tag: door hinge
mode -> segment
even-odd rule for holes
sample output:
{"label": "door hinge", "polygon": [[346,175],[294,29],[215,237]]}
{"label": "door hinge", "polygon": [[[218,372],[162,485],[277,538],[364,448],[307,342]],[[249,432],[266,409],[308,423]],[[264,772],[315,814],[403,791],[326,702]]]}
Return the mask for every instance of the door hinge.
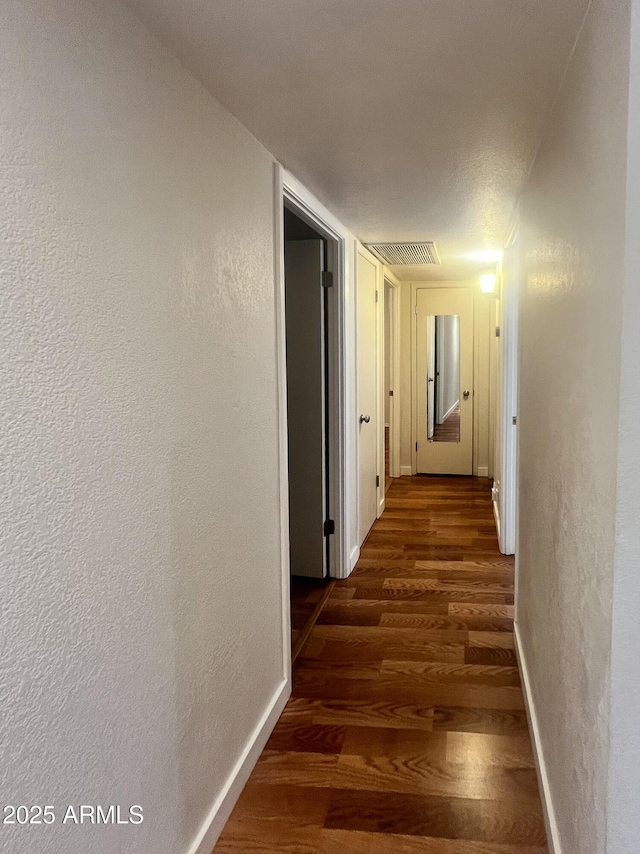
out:
{"label": "door hinge", "polygon": [[376,477],[376,487],[379,487],[380,483],[380,478],[378,474]]}
{"label": "door hinge", "polygon": [[393,390],[390,390],[389,393],[389,397],[393,397],[394,395],[394,394]]}
{"label": "door hinge", "polygon": [[512,418],[512,425],[516,426],[517,424],[517,418],[518,417],[514,416]]}
{"label": "door hinge", "polygon": [[499,338],[501,334],[501,330],[499,326],[496,326],[495,331],[495,337]]}
{"label": "door hinge", "polygon": [[416,441],[415,445],[415,449],[417,452],[418,448],[418,444]]}
{"label": "door hinge", "polygon": [[324,521],[324,536],[334,535],[335,531],[335,521],[331,519]]}
{"label": "door hinge", "polygon": [[379,293],[377,289],[375,292],[375,302],[378,303],[379,299]]}
{"label": "door hinge", "polygon": [[321,275],[322,285],[324,288],[328,288],[333,287],[333,273],[329,271],[322,271],[322,277]]}

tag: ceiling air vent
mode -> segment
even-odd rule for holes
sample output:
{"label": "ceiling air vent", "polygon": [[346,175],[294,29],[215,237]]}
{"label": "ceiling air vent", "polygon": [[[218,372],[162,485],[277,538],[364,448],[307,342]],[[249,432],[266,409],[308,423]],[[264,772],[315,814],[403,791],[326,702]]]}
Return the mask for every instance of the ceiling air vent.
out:
{"label": "ceiling air vent", "polygon": [[385,263],[389,265],[437,265],[441,263],[433,242],[411,242],[409,243],[382,243],[366,244],[366,247]]}

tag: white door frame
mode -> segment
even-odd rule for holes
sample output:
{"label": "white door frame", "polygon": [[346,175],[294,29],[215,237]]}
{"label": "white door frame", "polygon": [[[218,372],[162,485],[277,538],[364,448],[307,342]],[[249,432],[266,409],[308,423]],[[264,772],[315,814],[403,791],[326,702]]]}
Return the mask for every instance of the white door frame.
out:
{"label": "white door frame", "polygon": [[[376,460],[376,466],[378,481],[376,503],[378,519],[385,509],[384,469],[384,342],[384,277],[383,266],[378,258],[371,253],[363,244],[356,242],[356,270],[357,268],[357,254],[361,255],[376,268],[376,362],[375,367],[377,383],[376,410],[377,429],[376,442],[377,449]],[[357,451],[357,471],[359,474],[360,466],[359,441]],[[356,401],[358,401],[357,376],[357,365],[356,370]],[[358,478],[358,509],[359,507],[359,476]],[[356,274],[356,295],[357,293],[357,272]],[[357,346],[357,326],[356,328],[356,348]]]}
{"label": "white door frame", "polygon": [[[412,344],[412,472],[418,474],[418,444],[423,431],[419,426],[419,418],[425,428],[424,413],[426,409],[419,408],[419,401],[426,408],[428,394],[426,384],[419,383],[419,374],[428,367],[426,352],[428,340],[426,330],[428,315],[419,313],[419,294],[431,294],[434,301],[440,304],[441,310],[431,308],[434,314],[457,314],[461,316],[459,337],[460,343],[460,377],[461,431],[459,444],[442,443],[433,445],[429,441],[431,462],[427,473],[448,472],[469,466],[470,471],[462,473],[470,476],[474,471],[475,399],[475,327],[476,307],[473,287],[468,282],[456,282],[453,286],[446,282],[413,283]],[[462,393],[465,387],[462,383],[465,377],[469,377],[468,386],[471,396],[470,400],[464,401]],[[418,338],[418,331],[422,326],[421,339]],[[419,454],[425,454],[423,445]],[[456,310],[450,310],[452,304],[456,306]]]}
{"label": "white door frame", "polygon": [[513,280],[505,281],[503,277],[501,290],[502,312],[501,344],[502,350],[502,385],[498,392],[501,396],[502,423],[497,426],[500,431],[501,475],[499,503],[494,500],[494,509],[499,535],[500,550],[504,554],[517,554],[517,478],[518,362],[519,355],[518,338],[518,317],[521,264],[519,253],[519,225],[517,213],[504,249],[515,253]]}
{"label": "white door frame", "polygon": [[330,514],[335,523],[335,532],[330,541],[330,576],[340,578],[346,577],[352,569],[351,559],[352,523],[347,511],[355,500],[353,484],[354,473],[355,429],[350,436],[353,419],[347,419],[348,410],[353,407],[352,355],[346,344],[353,335],[353,311],[350,306],[353,290],[353,241],[350,234],[307,189],[280,165],[276,163],[274,200],[276,351],[279,474],[279,521],[285,660],[286,674],[290,669],[290,578],[289,555],[288,464],[286,368],[286,335],[284,257],[284,204],[328,241],[328,270],[333,273],[333,285],[329,294],[329,405],[332,416],[329,422],[330,484]]}
{"label": "white door frame", "polygon": [[[411,475],[417,475],[417,448],[418,422],[417,389],[417,309],[418,290],[422,289],[445,288],[470,288],[469,280],[459,281],[453,281],[420,281],[411,283],[411,378]],[[476,386],[475,372],[476,368],[475,337],[475,301],[474,304],[474,371],[473,376],[474,390]],[[475,419],[476,403],[474,399],[474,418],[473,422],[474,438],[474,452],[473,469],[475,474],[475,440],[476,428]]]}
{"label": "white door frame", "polygon": [[[393,395],[391,399],[389,440],[390,476],[395,478],[400,476],[400,413],[401,409],[400,396],[401,389],[400,370],[401,359],[400,354],[400,286],[400,282],[390,270],[383,268],[383,281],[388,283],[391,287],[390,295],[391,355],[391,388]],[[386,296],[386,288],[382,291]]]}

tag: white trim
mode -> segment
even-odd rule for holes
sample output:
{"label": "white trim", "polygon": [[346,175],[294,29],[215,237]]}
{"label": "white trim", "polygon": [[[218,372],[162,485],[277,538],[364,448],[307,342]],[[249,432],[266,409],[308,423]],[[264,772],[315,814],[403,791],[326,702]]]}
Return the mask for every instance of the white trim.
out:
{"label": "white trim", "polygon": [[278,443],[278,481],[280,561],[282,624],[283,674],[285,680],[290,678],[291,666],[290,595],[289,513],[287,406],[285,293],[284,272],[284,240],[283,177],[281,168],[275,163],[274,176],[274,219],[275,241],[274,252],[275,280],[276,376]]}
{"label": "white trim", "polygon": [[456,408],[460,406],[460,400],[458,399],[450,408],[444,415],[441,422],[439,423],[442,423],[447,420],[447,419],[456,409]]}
{"label": "white trim", "polygon": [[500,390],[502,419],[501,430],[501,460],[500,497],[501,533],[499,539],[501,552],[505,554],[516,554],[517,504],[517,425],[513,425],[513,418],[518,416],[518,361],[519,357],[518,330],[519,295],[521,268],[519,244],[518,215],[516,210],[514,222],[504,252],[514,251],[515,255],[513,262],[515,268],[512,281],[504,282],[501,290],[502,316],[501,344],[502,348],[502,386]]}
{"label": "white trim", "polygon": [[411,338],[410,337],[411,353],[410,359],[411,365],[411,475],[417,475],[417,365],[417,325],[416,320],[418,283],[411,282],[410,326]]}
{"label": "white trim", "polygon": [[377,502],[378,507],[377,518],[381,516],[385,508],[385,431],[384,427],[385,403],[384,338],[384,310],[385,290],[383,265],[378,261],[377,278],[377,284],[378,296],[376,321],[377,325],[377,369],[378,373],[377,396],[378,457],[377,469],[378,473]]}
{"label": "white trim", "polygon": [[220,835],[255,765],[291,694],[291,684],[289,679],[284,679],[277,689],[250,737],[241,755],[212,806],[198,833],[188,850],[188,854],[210,854]]}
{"label": "white trim", "polygon": [[499,377],[498,348],[502,343],[502,336],[495,337],[496,327],[501,326],[501,310],[498,299],[484,295],[489,301],[489,344],[488,353],[489,407],[488,438],[488,475],[493,481],[496,469],[495,463],[496,455],[496,437],[498,430],[497,418],[499,409],[498,400],[501,390],[498,383]]}
{"label": "white trim", "polygon": [[392,288],[391,295],[391,347],[392,353],[391,376],[391,387],[392,391],[389,440],[390,444],[389,450],[390,476],[397,477],[401,475],[400,457],[401,431],[400,421],[401,405],[401,328],[400,295],[401,283],[393,273],[383,266],[383,284],[386,280]]}
{"label": "white trim", "polygon": [[499,483],[494,480],[491,491],[493,511],[498,540],[500,542],[500,532],[501,528],[500,513],[500,500]]}
{"label": "white trim", "polygon": [[[384,285],[383,266],[379,259],[357,240],[356,245],[356,264],[358,254],[374,266],[376,278],[376,290],[377,294],[375,319],[376,333],[376,360],[375,364],[376,380],[376,470],[378,481],[376,489],[376,518],[380,518],[385,506],[384,475],[384,406],[383,402],[384,388],[384,313],[383,309],[384,293]],[[361,545],[369,532],[360,531],[359,536],[362,540]],[[359,451],[358,442],[358,493],[360,480]]]}
{"label": "white trim", "polygon": [[360,546],[358,545],[352,549],[350,556],[349,563],[349,571],[351,572],[355,567],[360,557]]}
{"label": "white trim", "polygon": [[[330,354],[334,361],[330,366],[331,409],[336,415],[329,422],[330,464],[330,513],[335,522],[335,533],[331,542],[330,575],[341,579],[349,575],[350,547],[357,537],[349,518],[349,510],[357,494],[354,479],[357,475],[354,454],[355,418],[353,418],[355,394],[354,385],[355,366],[350,345],[354,338],[354,326],[352,245],[354,240],[346,229],[301,183],[282,167],[276,165],[281,190],[277,195],[276,223],[283,218],[282,209],[284,203],[328,239],[329,263],[334,269],[334,286],[329,298],[336,301],[329,307],[332,314]],[[282,354],[285,397],[279,397],[280,417],[284,419],[286,438],[286,347]],[[282,255],[278,272],[278,294],[284,294],[284,260]],[[284,302],[278,302],[277,309],[279,313],[284,311]],[[288,503],[288,491],[283,493]]]}
{"label": "white trim", "polygon": [[479,477],[478,466],[480,455],[480,402],[475,400],[475,389],[480,390],[480,346],[479,323],[479,316],[480,312],[476,312],[476,302],[478,299],[477,293],[474,296],[474,319],[473,342],[474,363],[473,370],[474,396],[473,429],[473,447],[472,470],[474,476]]}
{"label": "white trim", "polygon": [[413,474],[412,467],[410,466],[401,466],[400,469],[400,476],[412,476]]}
{"label": "white trim", "polygon": [[[353,259],[354,321],[353,332],[354,354],[354,382],[355,386],[354,399],[354,422],[359,425],[360,403],[360,390],[358,372],[358,287],[358,267],[359,243],[354,237],[351,242]],[[356,514],[355,525],[355,536],[353,543],[352,555],[356,548],[359,555],[361,546],[360,517],[361,495],[360,472],[361,468],[360,441],[360,431],[356,428],[355,441],[355,480],[354,484],[355,494],[355,510]],[[352,562],[351,569],[356,565]]]}
{"label": "white trim", "polygon": [[329,376],[328,401],[329,422],[327,426],[329,441],[329,515],[335,522],[335,532],[329,542],[329,575],[336,577],[344,577],[346,570],[347,531],[348,527],[345,499],[345,464],[347,443],[345,435],[346,414],[344,403],[344,391],[346,384],[344,374],[345,365],[344,348],[345,337],[344,322],[345,241],[337,239],[327,241],[328,270],[334,273],[334,286],[328,292],[327,311],[331,319],[328,325],[328,343],[327,366]]}
{"label": "white trim", "polygon": [[549,854],[562,854],[560,838],[552,800],[549,779],[545,761],[537,715],[532,693],[527,663],[522,644],[518,624],[514,623],[514,631],[515,649],[520,672],[527,716],[534,754],[539,786],[541,794],[542,804],[549,849]]}
{"label": "white trim", "polygon": [[487,466],[478,466],[477,471],[477,477],[488,478],[489,476],[489,467]]}

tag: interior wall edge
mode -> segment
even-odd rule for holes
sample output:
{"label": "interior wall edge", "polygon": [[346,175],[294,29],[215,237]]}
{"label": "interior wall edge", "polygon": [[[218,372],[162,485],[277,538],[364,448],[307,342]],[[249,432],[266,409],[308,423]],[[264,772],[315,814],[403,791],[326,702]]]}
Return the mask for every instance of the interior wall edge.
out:
{"label": "interior wall edge", "polygon": [[[517,613],[545,754],[545,763],[562,843],[570,853],[613,854],[607,839],[607,814],[610,809],[611,674],[613,571],[617,537],[616,526],[620,397],[620,347],[624,269],[627,178],[629,3],[625,0],[593,0],[522,197],[520,224],[522,275],[518,333],[521,351],[518,402],[519,488]],[[617,849],[615,854],[636,852],[637,846]],[[628,798],[634,789],[626,785],[623,797]]]}
{"label": "interior wall edge", "polygon": [[[2,547],[11,539],[11,558],[3,565],[13,664],[0,673],[1,692],[9,702],[0,727],[3,778],[16,797],[44,778],[52,800],[71,787],[121,804],[144,792],[145,819],[136,843],[145,850],[179,852],[210,841],[222,825],[288,697],[290,676],[282,640],[289,627],[280,575],[283,543],[278,540],[278,459],[274,303],[274,158],[160,44],[122,3],[16,2],[3,18],[0,55],[3,159],[0,230],[10,229],[11,241],[0,239],[1,316],[10,319],[0,369],[9,371],[4,413],[23,413],[20,430],[0,431],[0,452],[10,458],[17,499],[3,517]],[[66,849],[59,825],[39,843],[29,841],[27,827],[2,839],[7,851]],[[95,854],[119,847],[108,828],[88,845]],[[119,750],[113,750],[111,722],[117,721]],[[39,673],[26,688],[20,673]]]}
{"label": "interior wall edge", "polygon": [[[337,263],[340,269],[342,297],[339,337],[342,348],[338,366],[343,423],[340,428],[340,448],[343,464],[339,485],[343,527],[337,571],[329,573],[334,577],[347,577],[353,568],[352,557],[355,548],[359,549],[358,534],[358,444],[357,421],[355,414],[357,408],[355,330],[357,286],[356,263],[360,244],[344,224],[291,172],[284,165],[277,163],[277,186],[281,187],[281,198],[275,202],[282,207],[283,198],[291,201],[296,209],[312,219],[314,226],[331,233],[338,246]],[[279,282],[274,287],[282,288]]]}
{"label": "interior wall edge", "polygon": [[640,445],[638,427],[640,416],[640,340],[637,333],[640,316],[640,290],[638,286],[638,271],[640,267],[640,246],[637,237],[640,220],[640,33],[640,1],[631,2],[631,35],[627,153],[624,278],[622,317],[620,396],[616,498],[616,543],[613,572],[613,607],[610,675],[609,759],[606,816],[606,854],[636,854],[640,845],[640,813],[638,809],[638,793],[640,785],[640,684],[637,677],[640,652],[640,638],[638,630],[638,602],[640,595],[638,568],[640,557]]}
{"label": "interior wall edge", "polygon": [[517,619],[514,623],[514,634],[515,648],[521,679],[527,717],[532,744],[548,841],[549,854],[563,854],[551,791],[549,776],[545,759],[538,717],[530,677],[526,654],[521,636]]}
{"label": "interior wall edge", "polygon": [[349,573],[354,569],[359,559],[360,555],[360,545],[356,545],[352,550],[350,554],[349,567]]}
{"label": "interior wall edge", "polygon": [[220,793],[215,799],[207,816],[193,842],[189,848],[187,854],[210,854],[235,806],[291,694],[292,687],[290,678],[283,680],[265,709],[256,727],[249,738],[241,755],[224,784]]}

